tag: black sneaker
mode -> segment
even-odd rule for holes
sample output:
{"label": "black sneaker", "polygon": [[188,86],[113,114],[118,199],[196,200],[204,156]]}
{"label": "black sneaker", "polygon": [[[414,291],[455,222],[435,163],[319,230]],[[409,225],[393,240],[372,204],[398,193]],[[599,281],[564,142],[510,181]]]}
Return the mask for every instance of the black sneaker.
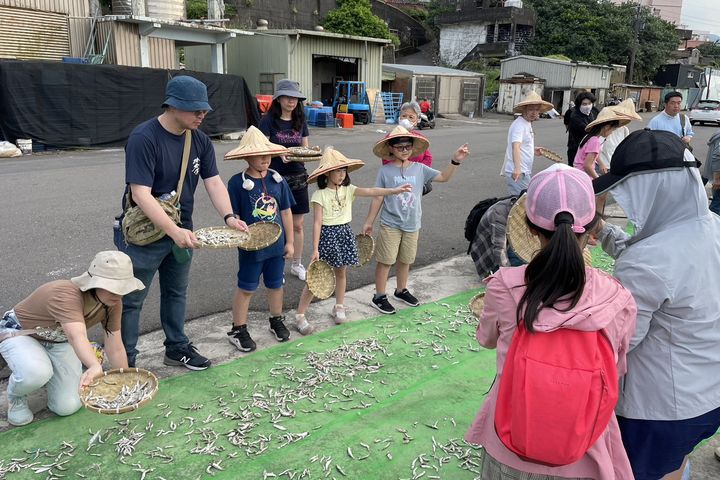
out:
{"label": "black sneaker", "polygon": [[270,331],[274,334],[276,338],[279,342],[283,342],[287,341],[290,337],[290,333],[283,321],[285,316],[276,316],[274,317],[270,317],[269,321],[270,323]]}
{"label": "black sneaker", "polygon": [[197,371],[207,369],[211,364],[210,360],[198,353],[197,349],[190,343],[185,346],[176,348],[172,350],[166,350],[164,360],[164,364],[170,366],[184,366],[189,369]]}
{"label": "black sneaker", "polygon": [[237,326],[233,325],[232,330],[227,334],[229,342],[242,352],[250,352],[256,350],[256,344],[251,337],[247,329],[247,325],[243,325]]}
{"label": "black sneaker", "polygon": [[418,306],[419,302],[417,298],[412,295],[406,288],[401,291],[395,290],[394,297],[402,301],[408,305],[414,307]]}
{"label": "black sneaker", "polygon": [[371,305],[381,312],[385,314],[395,314],[396,311],[392,304],[388,300],[386,294],[378,296],[373,296],[372,300]]}

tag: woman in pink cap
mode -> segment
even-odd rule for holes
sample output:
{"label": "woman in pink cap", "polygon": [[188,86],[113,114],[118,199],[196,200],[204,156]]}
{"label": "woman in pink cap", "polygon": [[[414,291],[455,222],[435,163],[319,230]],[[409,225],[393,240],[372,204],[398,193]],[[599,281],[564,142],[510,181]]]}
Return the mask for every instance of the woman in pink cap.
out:
{"label": "woman in pink cap", "polygon": [[[598,220],[591,180],[585,173],[566,165],[557,164],[531,178],[526,199],[527,224],[532,234],[538,236],[542,247],[527,266],[502,268],[487,279],[485,301],[476,336],[483,348],[497,348],[497,376],[480,411],[466,436],[467,441],[484,446],[483,478],[529,478],[522,473],[534,474],[533,478],[633,479],[632,471],[624,449],[613,409],[617,399],[618,375],[624,373],[626,353],[635,324],[636,306],[631,294],[609,275],[583,264],[582,249]],[[588,369],[581,362],[588,361],[595,369]],[[590,340],[591,349],[583,347]],[[533,357],[538,350],[545,353]]]}

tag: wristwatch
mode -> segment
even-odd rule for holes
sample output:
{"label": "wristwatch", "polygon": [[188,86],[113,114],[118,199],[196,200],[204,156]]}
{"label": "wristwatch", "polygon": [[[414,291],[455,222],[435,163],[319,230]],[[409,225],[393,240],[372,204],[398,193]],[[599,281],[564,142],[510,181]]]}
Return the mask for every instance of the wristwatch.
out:
{"label": "wristwatch", "polygon": [[237,214],[233,213],[229,213],[223,217],[224,223],[227,224],[227,220],[230,218],[234,218],[239,219],[239,217]]}

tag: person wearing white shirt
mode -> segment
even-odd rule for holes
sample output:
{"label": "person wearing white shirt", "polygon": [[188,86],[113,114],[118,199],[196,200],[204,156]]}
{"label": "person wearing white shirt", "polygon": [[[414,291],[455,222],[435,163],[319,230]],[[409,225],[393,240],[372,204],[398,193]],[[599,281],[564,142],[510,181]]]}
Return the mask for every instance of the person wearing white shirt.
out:
{"label": "person wearing white shirt", "polygon": [[691,123],[687,115],[680,114],[682,101],[682,94],[678,92],[670,92],[664,96],[665,106],[664,110],[649,122],[648,127],[652,130],[662,130],[672,132],[679,136],[688,147],[694,135]]}
{"label": "person wearing white shirt", "polygon": [[501,175],[505,176],[508,188],[508,193],[515,196],[528,187],[532,170],[534,156],[540,155],[539,148],[535,148],[532,122],[539,119],[541,113],[549,111],[554,108],[552,104],[543,100],[536,92],[532,91],[514,107],[514,112],[521,114],[512,124],[509,130],[505,158]]}

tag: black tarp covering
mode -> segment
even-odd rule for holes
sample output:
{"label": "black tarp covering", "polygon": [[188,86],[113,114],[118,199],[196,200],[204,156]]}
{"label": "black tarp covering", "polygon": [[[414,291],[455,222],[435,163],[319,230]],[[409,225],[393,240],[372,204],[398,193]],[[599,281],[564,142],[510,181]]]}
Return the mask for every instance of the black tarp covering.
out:
{"label": "black tarp covering", "polygon": [[202,81],[208,86],[209,102],[214,109],[204,120],[200,129],[212,136],[245,129],[250,125],[257,125],[259,118],[256,102],[242,77],[202,72],[178,71],[110,65],[92,65],[48,62],[0,61],[0,133],[4,139],[13,142],[18,138],[30,138],[35,143],[62,147],[123,145],[134,127],[145,120],[161,113],[165,86],[169,79],[177,75],[190,75]]}

